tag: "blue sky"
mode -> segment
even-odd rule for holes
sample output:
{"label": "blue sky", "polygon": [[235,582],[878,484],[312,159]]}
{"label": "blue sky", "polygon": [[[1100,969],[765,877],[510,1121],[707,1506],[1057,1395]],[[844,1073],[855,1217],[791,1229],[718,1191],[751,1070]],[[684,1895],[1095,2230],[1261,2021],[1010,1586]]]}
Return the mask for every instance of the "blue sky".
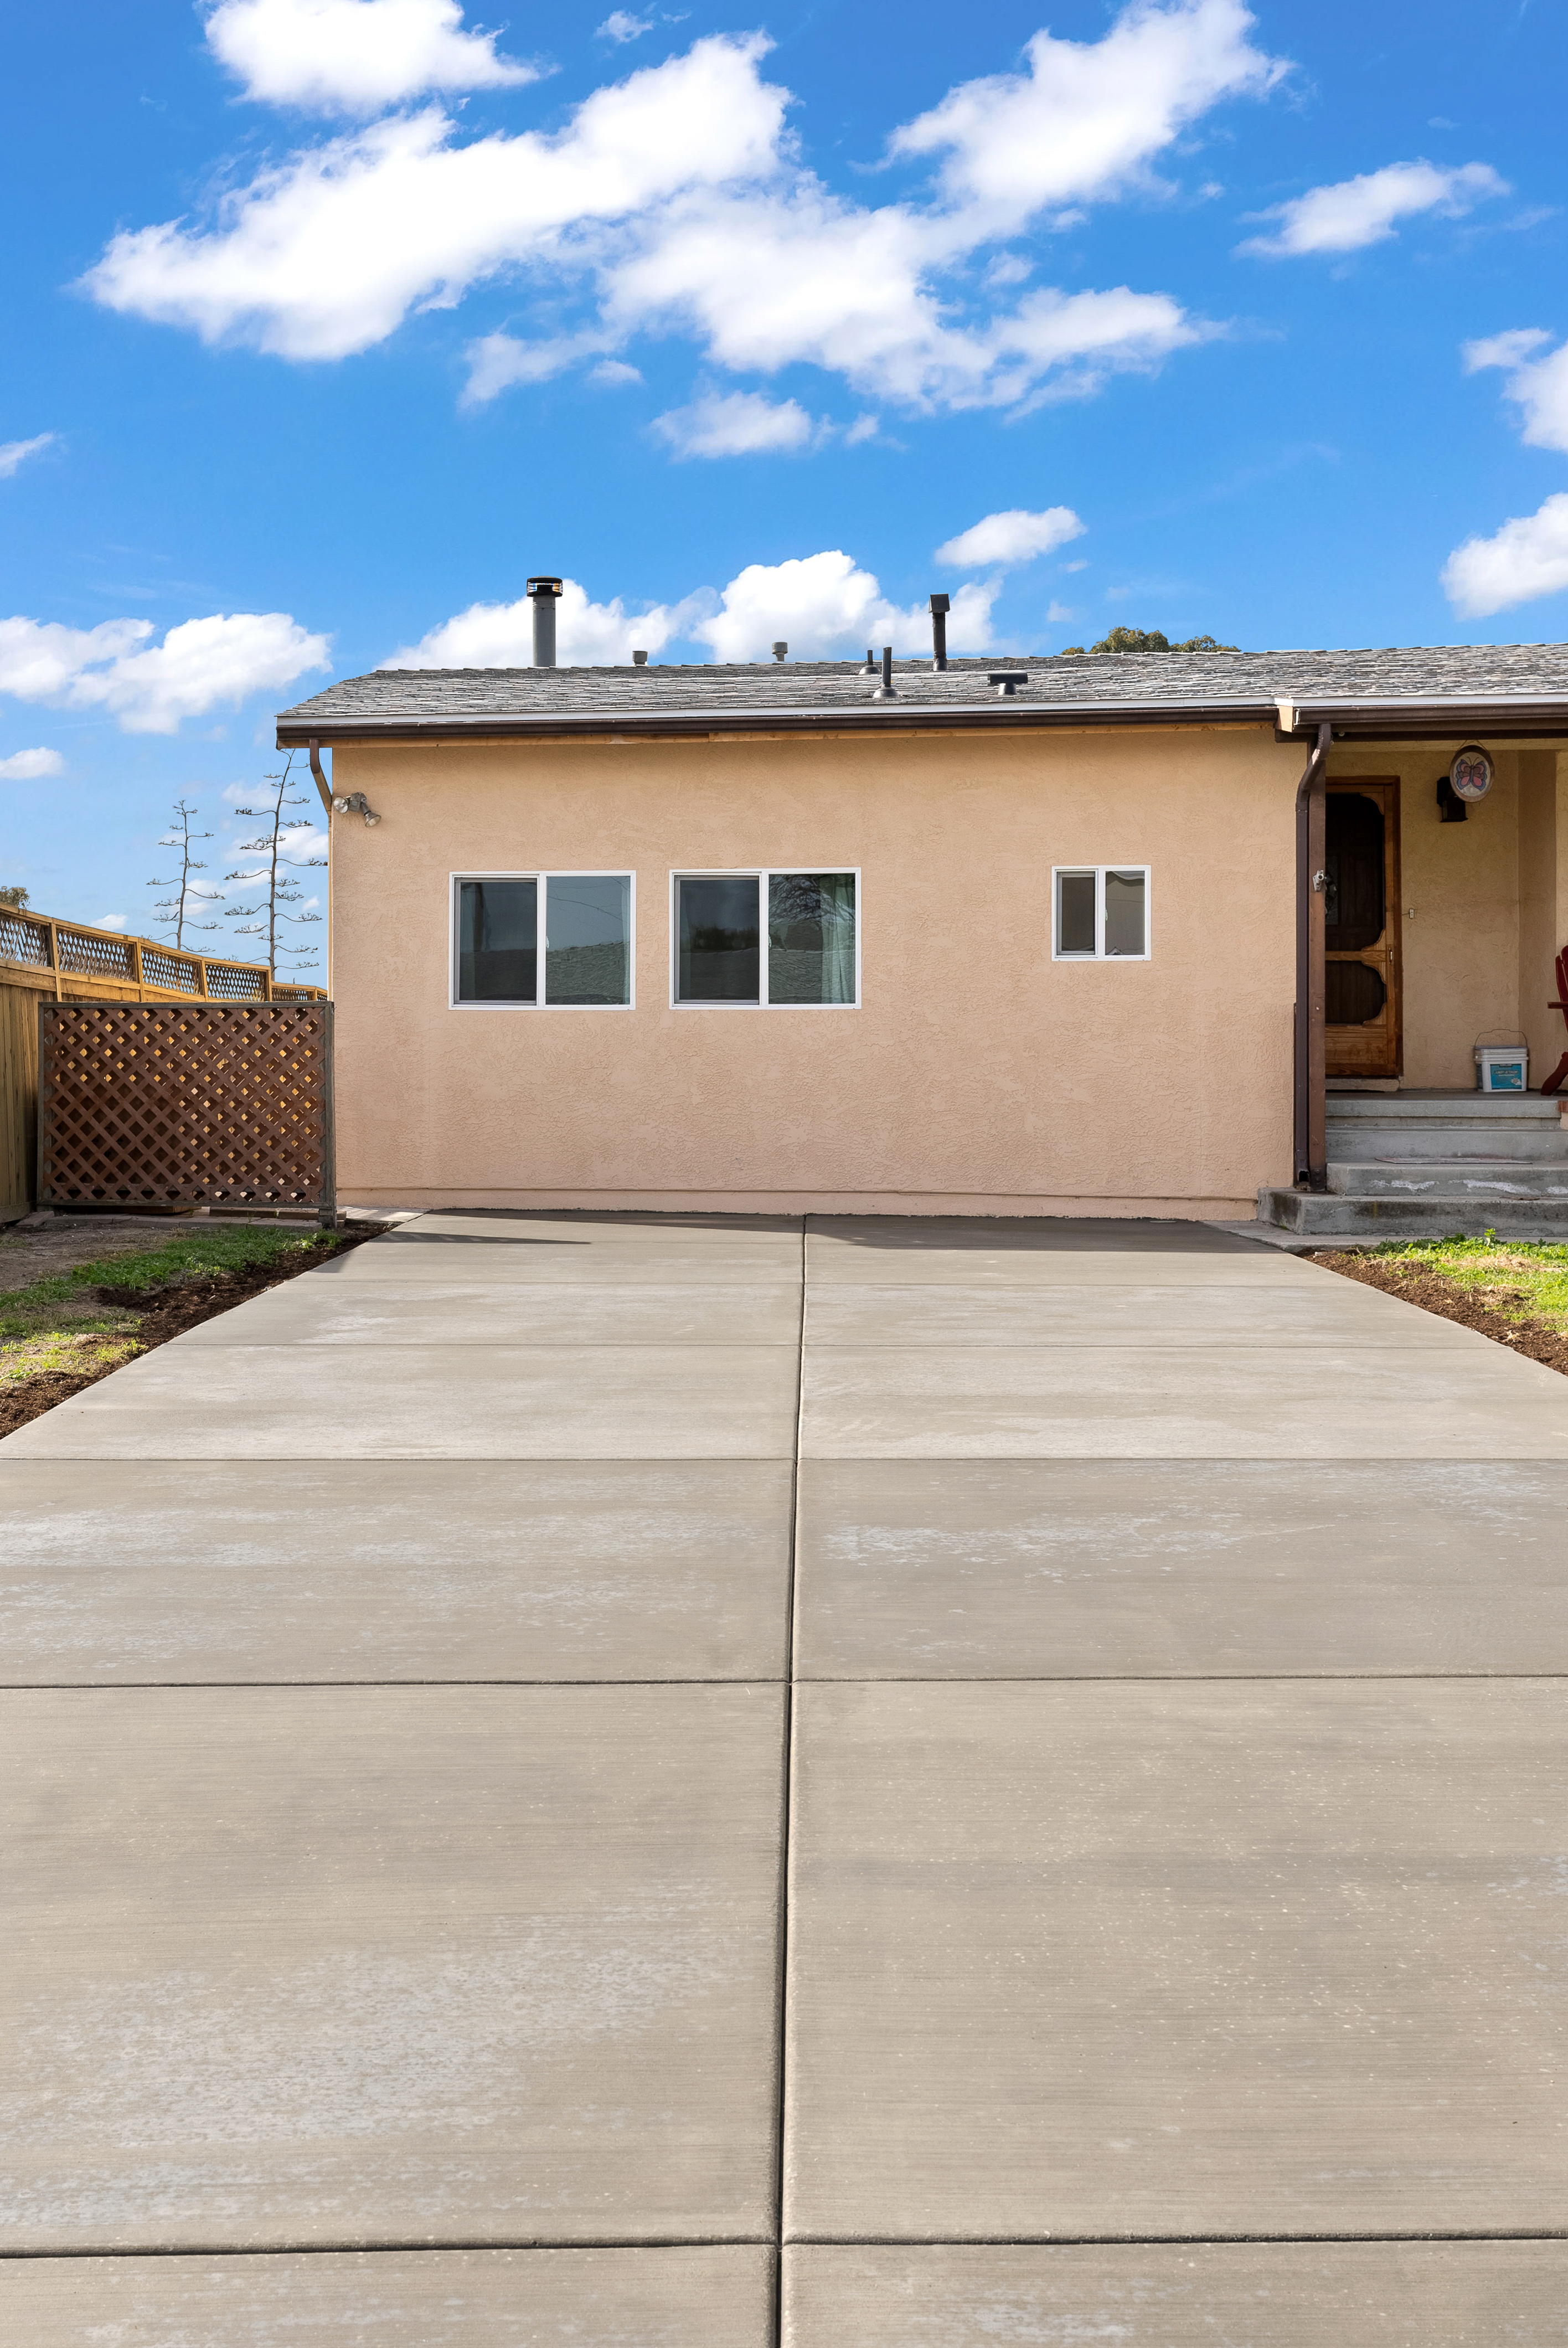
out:
{"label": "blue sky", "polygon": [[6,12],[1,97],[10,337],[0,415],[0,872],[49,912],[148,930],[168,808],[180,790],[199,803],[220,882],[242,801],[272,766],[272,711],[392,656],[485,664],[528,657],[518,599],[530,571],[568,575],[562,658],[751,658],[781,634],[803,654],[922,644],[916,613],[933,587],[955,595],[955,648],[1050,653],[1123,623],[1258,646],[1558,639],[1568,633],[1568,193],[1560,127],[1568,19],[1550,0],[1321,0],[1312,8],[1228,0],[959,6],[914,0],[516,12],[502,25],[447,0],[81,0]]}

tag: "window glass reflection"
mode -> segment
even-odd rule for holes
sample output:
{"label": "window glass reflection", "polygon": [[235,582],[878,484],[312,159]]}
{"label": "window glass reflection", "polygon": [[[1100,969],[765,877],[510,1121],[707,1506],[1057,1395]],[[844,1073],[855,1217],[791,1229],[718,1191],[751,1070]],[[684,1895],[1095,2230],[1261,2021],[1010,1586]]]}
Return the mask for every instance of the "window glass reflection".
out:
{"label": "window glass reflection", "polygon": [[1120,871],[1108,869],[1105,874],[1105,954],[1142,956],[1145,952],[1145,875],[1142,870]]}
{"label": "window glass reflection", "polygon": [[768,990],[770,1004],[852,1004],[856,999],[856,893],[854,874],[773,873],[769,877],[768,932],[769,935]]}
{"label": "window glass reflection", "polygon": [[678,880],[678,1001],[756,1003],[760,1000],[759,879],[753,875],[682,878]]}
{"label": "window glass reflection", "polygon": [[533,880],[467,880],[459,883],[458,956],[458,1000],[465,1002],[499,1002],[532,1004],[537,1000],[537,884]]}
{"label": "window glass reflection", "polygon": [[628,875],[551,875],[546,882],[546,1003],[552,1005],[622,1004],[630,1002],[630,880]]}
{"label": "window glass reflection", "polygon": [[1093,955],[1096,952],[1096,875],[1092,871],[1060,874],[1058,880],[1057,953]]}

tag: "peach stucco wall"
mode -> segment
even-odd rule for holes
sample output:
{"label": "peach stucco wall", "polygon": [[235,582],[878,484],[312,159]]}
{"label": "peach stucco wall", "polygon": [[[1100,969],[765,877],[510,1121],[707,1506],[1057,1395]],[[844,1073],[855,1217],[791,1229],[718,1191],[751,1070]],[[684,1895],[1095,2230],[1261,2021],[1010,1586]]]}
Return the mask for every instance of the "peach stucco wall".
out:
{"label": "peach stucco wall", "polygon": [[[1304,754],[1262,729],[1127,731],[1043,736],[936,736],[343,748],[335,755],[337,788],[364,790],[384,819],[376,829],[340,819],[333,836],[333,990],[338,1003],[339,1192],[345,1200],[917,1210],[1249,1213],[1259,1181],[1289,1179],[1294,792]],[[863,1006],[853,1011],[670,1007],[670,874],[672,869],[860,867]],[[448,1008],[449,873],[553,868],[636,872],[636,1009],[560,1012]],[[1152,866],[1152,959],[1145,963],[1052,964],[1050,948],[1050,868],[1081,860]]]}

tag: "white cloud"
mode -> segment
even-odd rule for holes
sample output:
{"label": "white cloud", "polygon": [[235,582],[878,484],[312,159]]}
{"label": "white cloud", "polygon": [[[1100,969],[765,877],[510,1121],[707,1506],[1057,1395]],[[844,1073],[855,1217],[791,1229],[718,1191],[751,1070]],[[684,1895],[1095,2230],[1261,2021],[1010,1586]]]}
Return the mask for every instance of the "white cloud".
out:
{"label": "white cloud", "polygon": [[1028,45],[1029,74],[989,77],[959,86],[937,107],[894,134],[895,153],[944,155],[940,183],[950,202],[991,217],[999,232],[1041,209],[1103,199],[1144,182],[1153,159],[1170,146],[1181,131],[1224,98],[1262,96],[1286,69],[1250,44],[1254,18],[1240,0],[1182,0],[1173,6],[1136,0],[1098,43],[1063,41],[1042,30]]}
{"label": "white cloud", "polygon": [[1542,355],[1535,355],[1552,338],[1543,329],[1522,329],[1467,344],[1462,352],[1468,373],[1496,367],[1509,370],[1504,395],[1521,409],[1522,417],[1522,438],[1527,444],[1568,452],[1568,342]]}
{"label": "white cloud", "polygon": [[0,759],[0,778],[14,780],[28,780],[58,775],[65,769],[62,755],[52,748],[39,747],[23,750]]}
{"label": "white cloud", "polygon": [[1026,562],[1083,534],[1085,526],[1072,510],[1060,505],[1039,511],[1010,510],[989,515],[935,550],[937,561],[957,568],[967,569]]}
{"label": "white cloud", "polygon": [[640,17],[626,10],[617,9],[597,28],[597,37],[605,38],[619,44],[624,44],[640,37],[651,30],[654,20],[651,15]]}
{"label": "white cloud", "polygon": [[1075,609],[1053,600],[1049,605],[1046,615],[1048,623],[1064,623],[1075,621],[1079,615]]}
{"label": "white cloud", "polygon": [[1533,515],[1508,520],[1492,537],[1469,539],[1450,554],[1441,574],[1441,582],[1451,603],[1463,617],[1483,617],[1519,603],[1568,590],[1568,492],[1550,496]]}
{"label": "white cloud", "polygon": [[[719,662],[743,662],[764,658],[774,640],[784,639],[796,657],[838,657],[891,643],[897,652],[928,652],[931,642],[930,614],[924,603],[903,611],[884,598],[876,576],[858,567],[845,551],[834,550],[772,565],[748,565],[723,589],[719,608],[690,628],[692,638],[707,644]],[[948,642],[954,652],[985,649],[996,586],[969,582],[953,595]]]}
{"label": "white cloud", "polygon": [[643,380],[640,369],[620,360],[608,359],[598,364],[590,370],[589,380],[605,386],[615,387],[640,383]]}
{"label": "white cloud", "polygon": [[208,343],[237,338],[292,359],[339,358],[384,340],[415,305],[452,306],[472,284],[514,263],[560,252],[565,233],[626,218],[692,187],[771,170],[784,95],[761,83],[754,69],[765,40],[702,39],[684,57],[590,95],[559,136],[498,134],[456,147],[453,123],[437,108],[392,118],[303,152],[226,198],[211,230],[193,232],[177,221],[118,235],[82,284],[107,307],[193,329]]}
{"label": "white cloud", "polygon": [[328,666],[329,638],[305,631],[287,613],[236,613],[193,620],[170,628],[158,645],[150,622],[116,619],[86,631],[20,617],[0,620],[0,691],[24,701],[108,710],[128,732],[173,733],[184,717],[201,714],[220,703],[238,703],[259,690],[286,686],[306,672]]}
{"label": "white cloud", "polygon": [[872,207],[837,196],[797,163],[783,132],[788,93],[761,78],[766,38],[707,37],[682,57],[597,90],[556,135],[491,136],[458,145],[454,123],[437,108],[395,116],[299,152],[226,196],[209,221],[172,221],[120,234],[83,283],[105,305],[299,359],[341,357],[384,340],[415,307],[454,306],[475,283],[517,269],[589,302],[590,314],[539,341],[491,333],[472,346],[469,400],[613,355],[641,332],[692,335],[712,364],[764,375],[803,360],[840,375],[861,395],[917,407],[1010,407],[1092,392],[1113,370],[1148,370],[1211,331],[1163,293],[1045,290],[999,311],[995,303],[1018,271],[1004,266],[989,287],[971,263],[1030,224],[1063,224],[1074,206],[1147,184],[1153,161],[1221,99],[1263,95],[1284,68],[1251,44],[1252,17],[1237,0],[1132,0],[1099,43],[1034,39],[1028,73],[970,81],[893,139],[897,154],[933,158],[936,183],[926,200]]}
{"label": "white cloud", "polygon": [[798,450],[811,442],[815,428],[808,413],[794,399],[776,404],[755,393],[739,392],[728,395],[707,395],[683,408],[669,411],[654,419],[651,428],[665,440],[678,458],[714,458],[735,455]]}
{"label": "white cloud", "polygon": [[[890,642],[901,652],[930,649],[930,615],[926,603],[901,610],[883,595],[877,579],[839,550],[770,565],[747,565],[719,594],[704,587],[677,602],[630,614],[620,600],[593,603],[579,582],[568,579],[558,609],[558,657],[562,665],[627,663],[634,647],[656,654],[678,640],[704,645],[719,662],[742,662],[766,658],[774,641],[785,639],[796,657],[843,657]],[[528,666],[531,660],[531,613],[525,597],[513,604],[475,604],[383,663],[384,667]],[[986,650],[996,583],[968,582],[952,597],[948,639],[954,652]]]}
{"label": "white cloud", "polygon": [[338,112],[370,114],[428,90],[459,90],[524,84],[538,78],[537,68],[497,56],[494,35],[464,32],[459,0],[220,0],[206,19],[206,38],[216,56],[243,84],[246,96],[261,101]]}
{"label": "white cloud", "polygon": [[109,913],[100,915],[96,926],[104,930],[123,932],[128,927],[128,916],[123,913]]}
{"label": "white cloud", "polygon": [[0,479],[11,478],[26,459],[54,444],[57,436],[51,431],[26,439],[0,444]]}
{"label": "white cloud", "polygon": [[[712,598],[701,596],[672,606],[655,605],[639,613],[629,613],[620,597],[607,603],[593,603],[579,582],[567,578],[557,608],[557,654],[561,665],[626,664],[635,647],[657,654]],[[416,644],[400,649],[381,664],[390,668],[529,666],[532,659],[532,614],[527,597],[510,604],[476,604],[429,632]]]}
{"label": "white cloud", "polygon": [[1490,165],[1477,163],[1444,170],[1420,160],[1390,165],[1343,182],[1320,187],[1257,216],[1280,222],[1276,232],[1245,241],[1237,251],[1266,257],[1290,257],[1317,253],[1341,253],[1364,248],[1393,236],[1399,221],[1433,211],[1450,219],[1467,214],[1477,202],[1509,192],[1508,185]]}

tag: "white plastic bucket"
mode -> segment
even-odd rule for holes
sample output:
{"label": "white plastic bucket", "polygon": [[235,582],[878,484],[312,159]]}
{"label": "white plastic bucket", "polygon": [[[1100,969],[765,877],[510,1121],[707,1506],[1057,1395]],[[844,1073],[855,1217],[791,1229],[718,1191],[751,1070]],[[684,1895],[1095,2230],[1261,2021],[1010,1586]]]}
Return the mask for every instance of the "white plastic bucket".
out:
{"label": "white plastic bucket", "polygon": [[1528,1046],[1522,1045],[1476,1045],[1473,1054],[1477,1067],[1478,1088],[1486,1093],[1522,1093],[1528,1089]]}

